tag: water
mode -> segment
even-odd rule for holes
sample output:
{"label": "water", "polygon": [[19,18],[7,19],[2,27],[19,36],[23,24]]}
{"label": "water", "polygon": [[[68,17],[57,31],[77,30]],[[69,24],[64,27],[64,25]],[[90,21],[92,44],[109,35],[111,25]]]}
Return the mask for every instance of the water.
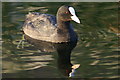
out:
{"label": "water", "polygon": [[[76,69],[75,70],[74,75],[71,77],[76,78],[118,78],[118,71],[119,67],[118,62],[119,53],[120,51],[118,43],[119,42],[118,38],[120,33],[120,31],[118,28],[118,3],[109,3],[111,2],[103,3],[99,3],[101,2],[95,3],[90,2],[86,3],[66,3],[68,2],[60,3],[56,2],[52,3],[52,2],[47,3],[41,2],[34,3],[30,2],[22,3],[24,2],[19,3],[15,2],[11,3],[5,3],[5,2],[1,4],[3,9],[2,14],[2,41],[3,43],[2,48],[3,70],[2,68],[3,78],[64,78],[69,76],[64,73],[66,72],[70,70],[71,70],[69,65],[73,64],[74,65],[79,65],[81,66]],[[67,63],[70,63],[65,65],[62,60],[58,55],[57,50],[56,52],[53,46],[53,45],[45,43],[44,45],[49,45],[45,50],[43,46],[39,45],[35,47],[32,45],[26,42],[24,44],[24,48],[19,49],[16,47],[21,39],[23,34],[22,31],[22,27],[25,19],[25,15],[29,12],[35,12],[47,13],[51,14],[56,15],[57,10],[62,4],[70,5],[74,7],[76,11],[77,15],[81,21],[81,25],[74,22],[72,22],[77,33],[79,37],[79,40],[76,47],[72,50],[71,57],[71,61],[68,60],[69,58],[68,56]],[[37,49],[41,47],[43,47],[42,51],[49,51],[47,52],[39,52],[41,51]]]}

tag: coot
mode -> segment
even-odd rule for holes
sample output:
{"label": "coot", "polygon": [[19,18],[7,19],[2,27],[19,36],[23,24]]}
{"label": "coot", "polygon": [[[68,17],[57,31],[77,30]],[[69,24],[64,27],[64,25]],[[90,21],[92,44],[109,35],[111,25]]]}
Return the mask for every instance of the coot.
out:
{"label": "coot", "polygon": [[74,8],[70,6],[62,5],[64,6],[62,6],[58,9],[56,17],[52,15],[48,14],[45,14],[37,12],[30,12],[30,13],[26,15],[26,19],[24,24],[23,26],[23,30],[25,34],[32,38],[39,40],[51,42],[56,43],[68,42],[72,41],[76,41],[77,39],[77,34],[74,32],[72,24],[69,22],[72,20],[78,23],[80,23],[80,21],[76,15],[75,12]]}

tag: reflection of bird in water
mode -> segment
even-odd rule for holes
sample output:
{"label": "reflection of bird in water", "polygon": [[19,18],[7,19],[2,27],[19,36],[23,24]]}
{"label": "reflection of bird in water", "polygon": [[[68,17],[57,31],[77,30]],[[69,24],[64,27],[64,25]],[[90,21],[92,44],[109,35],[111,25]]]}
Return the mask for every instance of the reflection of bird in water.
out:
{"label": "reflection of bird in water", "polygon": [[74,75],[74,74],[76,70],[76,69],[80,67],[80,64],[76,64],[71,67],[72,69],[73,70],[69,73],[69,77],[75,76]]}
{"label": "reflection of bird in water", "polygon": [[[66,65],[61,59],[61,62],[58,62],[58,67],[61,73],[65,76],[70,77],[74,77],[76,75],[74,75],[76,71],[76,68],[77,70],[80,66],[80,64],[73,64],[75,65],[71,64],[71,62],[66,63]],[[59,59],[59,61],[60,61],[60,60]]]}
{"label": "reflection of bird in water", "polygon": [[25,39],[30,43],[36,47],[34,48],[36,48],[44,52],[50,52],[57,51],[58,55],[57,62],[59,71],[65,76],[70,77],[74,76],[74,74],[77,68],[79,68],[80,64],[76,64],[74,65],[72,64],[70,59],[71,57],[71,52],[76,45],[77,43],[77,41],[73,42],[63,43],[52,43],[39,40],[34,39],[26,35],[25,34]]}

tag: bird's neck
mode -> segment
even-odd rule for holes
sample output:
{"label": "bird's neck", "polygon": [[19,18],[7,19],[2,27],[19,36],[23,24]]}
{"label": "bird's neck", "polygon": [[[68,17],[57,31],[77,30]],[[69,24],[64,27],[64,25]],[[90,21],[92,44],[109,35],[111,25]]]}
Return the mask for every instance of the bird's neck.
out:
{"label": "bird's neck", "polygon": [[70,21],[63,21],[58,18],[57,21],[57,27],[60,29],[68,30],[70,25]]}

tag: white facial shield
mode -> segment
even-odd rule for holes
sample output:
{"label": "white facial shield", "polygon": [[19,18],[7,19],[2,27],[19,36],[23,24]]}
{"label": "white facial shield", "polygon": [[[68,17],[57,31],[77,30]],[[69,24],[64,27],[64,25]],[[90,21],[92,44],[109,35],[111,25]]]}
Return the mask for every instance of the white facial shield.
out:
{"label": "white facial shield", "polygon": [[72,15],[71,18],[72,20],[78,23],[80,23],[80,21],[77,16],[76,17],[75,11],[73,7],[69,7],[69,10]]}

